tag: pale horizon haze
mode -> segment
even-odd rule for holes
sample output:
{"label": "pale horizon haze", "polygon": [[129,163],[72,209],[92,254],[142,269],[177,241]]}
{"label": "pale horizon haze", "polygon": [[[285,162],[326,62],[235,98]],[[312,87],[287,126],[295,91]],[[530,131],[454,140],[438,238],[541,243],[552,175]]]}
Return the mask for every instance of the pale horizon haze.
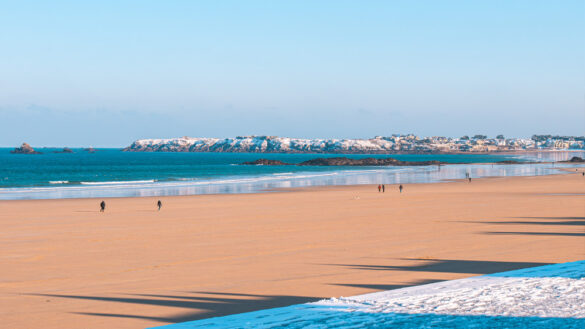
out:
{"label": "pale horizon haze", "polygon": [[533,134],[585,135],[585,1],[175,1],[26,1],[2,2],[0,18],[0,147],[15,147],[26,141],[33,146],[123,147],[141,138],[204,137],[233,137],[241,135],[271,135],[304,138],[370,138],[374,136],[413,133],[421,136],[504,135],[508,137],[529,137]]}

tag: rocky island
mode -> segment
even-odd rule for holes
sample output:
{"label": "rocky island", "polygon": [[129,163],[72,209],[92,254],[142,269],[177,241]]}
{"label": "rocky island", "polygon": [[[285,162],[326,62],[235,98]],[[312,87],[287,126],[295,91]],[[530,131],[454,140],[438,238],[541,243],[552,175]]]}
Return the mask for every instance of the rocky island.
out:
{"label": "rocky island", "polygon": [[262,159],[258,159],[258,160],[246,162],[242,163],[242,165],[269,165],[273,166],[284,165],[296,165],[294,164],[288,163],[278,160]]}
{"label": "rocky island", "polygon": [[278,160],[260,159],[253,161],[241,163],[244,165],[286,165],[309,166],[418,166],[439,165],[444,163],[437,161],[403,161],[392,158],[369,158],[355,159],[344,157],[333,157],[331,158],[318,158],[309,160],[295,164],[283,162]]}
{"label": "rocky island", "polygon": [[[317,158],[298,163],[287,163],[279,160],[263,159],[263,158],[253,161],[243,162],[242,165],[257,165],[280,166],[286,165],[307,166],[424,166],[448,164],[462,164],[450,162],[448,163],[434,160],[430,161],[403,161],[392,158],[366,158],[356,159],[344,157],[333,157],[329,158]],[[535,162],[511,160],[496,161],[495,164],[526,164],[535,163]],[[585,162],[582,158],[575,157],[567,162]]]}
{"label": "rocky island", "polygon": [[62,150],[58,151],[53,151],[53,153],[74,153],[74,151],[67,147],[64,147]]}
{"label": "rocky island", "polygon": [[582,157],[573,156],[570,160],[562,161],[560,162],[573,163],[584,163],[585,161],[585,159],[581,158]]}
{"label": "rocky island", "polygon": [[15,148],[14,150],[10,151],[10,153],[15,154],[42,154],[42,153],[35,150],[27,143],[23,143],[20,147]]}

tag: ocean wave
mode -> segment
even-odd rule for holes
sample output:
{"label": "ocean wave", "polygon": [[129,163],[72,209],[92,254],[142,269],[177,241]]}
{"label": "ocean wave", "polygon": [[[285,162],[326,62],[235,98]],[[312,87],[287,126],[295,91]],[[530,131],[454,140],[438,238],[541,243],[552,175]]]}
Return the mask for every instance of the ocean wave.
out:
{"label": "ocean wave", "polygon": [[140,184],[153,183],[157,181],[153,179],[151,180],[145,180],[125,181],[114,181],[94,182],[80,182],[81,185],[119,185],[136,184]]}
{"label": "ocean wave", "polygon": [[69,181],[65,180],[61,181],[49,181],[49,184],[69,184]]}
{"label": "ocean wave", "polygon": [[[187,178],[189,177],[175,177],[167,179],[133,180],[122,181],[86,182],[72,181],[51,181],[51,185],[45,183],[41,186],[17,187],[0,187],[0,200],[15,199],[42,199],[65,198],[94,197],[114,197],[205,194],[240,193],[250,193],[278,188],[330,185],[378,184],[383,181],[387,184],[399,183],[421,183],[438,182],[450,179],[462,178],[464,174],[470,170],[469,165],[456,165],[445,166],[442,170],[404,167],[396,169],[382,170],[378,169],[368,170],[343,170],[320,172],[307,171],[297,172],[267,173],[260,175]],[[557,173],[558,168],[552,168],[547,164],[540,165],[536,164],[530,166],[512,165],[491,167],[491,165],[474,165],[471,171],[473,177],[542,175]],[[562,168],[577,168],[579,165],[566,165]]]}

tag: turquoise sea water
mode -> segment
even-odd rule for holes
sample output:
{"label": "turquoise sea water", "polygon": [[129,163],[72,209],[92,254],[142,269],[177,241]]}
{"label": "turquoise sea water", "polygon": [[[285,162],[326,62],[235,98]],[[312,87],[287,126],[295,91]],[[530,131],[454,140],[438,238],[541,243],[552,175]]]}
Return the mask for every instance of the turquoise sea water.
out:
{"label": "turquoise sea water", "polygon": [[[463,178],[468,171],[473,177],[544,174],[551,173],[551,164],[522,166],[506,165],[495,165],[473,166],[465,165],[417,167],[355,167],[245,166],[239,164],[261,158],[275,159],[291,163],[296,163],[319,157],[332,157],[341,155],[313,154],[201,153],[143,153],[123,152],[119,149],[100,149],[94,154],[76,148],[72,154],[52,153],[58,149],[38,149],[44,154],[34,155],[10,154],[10,148],[0,148],[0,199],[100,197],[153,196],[222,193],[247,193],[270,189],[322,185],[336,185],[382,183],[386,184],[399,183],[430,182],[446,179]],[[509,155],[392,155],[391,157],[406,161],[438,160],[449,163],[488,163],[519,158]],[[388,155],[343,155],[354,158],[375,157],[388,157]]]}

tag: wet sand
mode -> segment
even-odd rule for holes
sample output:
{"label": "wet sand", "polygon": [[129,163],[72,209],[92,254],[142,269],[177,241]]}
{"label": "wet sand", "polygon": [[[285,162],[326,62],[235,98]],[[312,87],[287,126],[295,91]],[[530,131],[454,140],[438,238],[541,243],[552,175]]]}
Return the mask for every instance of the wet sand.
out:
{"label": "wet sand", "polygon": [[108,199],[106,213],[99,213],[99,199],[0,201],[0,328],[140,328],[300,303],[322,298],[344,296],[541,265],[585,259],[585,178],[580,173],[534,177],[490,178],[434,184],[411,184],[400,194],[396,185],[386,185],[386,193],[379,193],[376,186],[336,186],[302,189],[281,193],[164,197],[162,211],[156,211],[156,198],[130,198]]}

